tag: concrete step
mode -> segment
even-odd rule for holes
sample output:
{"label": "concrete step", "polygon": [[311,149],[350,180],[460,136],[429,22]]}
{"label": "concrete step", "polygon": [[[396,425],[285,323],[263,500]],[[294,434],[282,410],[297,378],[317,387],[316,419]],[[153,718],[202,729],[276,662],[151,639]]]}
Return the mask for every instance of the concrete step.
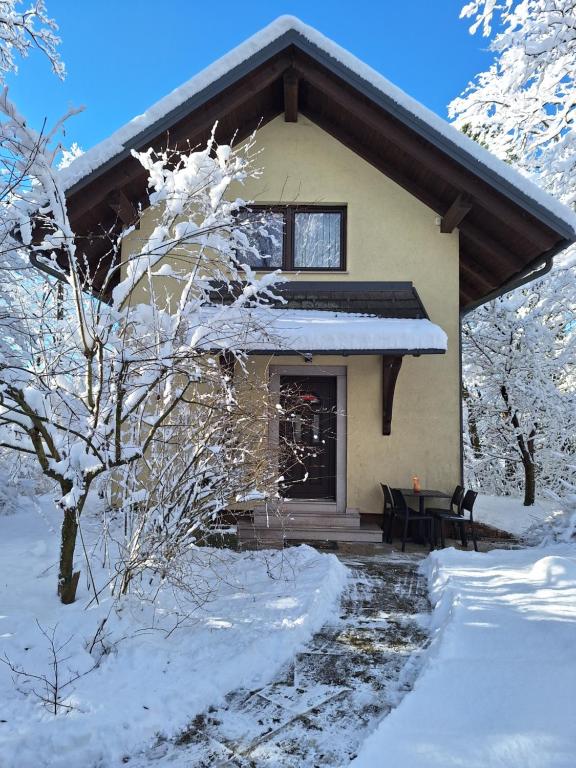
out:
{"label": "concrete step", "polygon": [[360,528],[360,516],[357,514],[334,514],[302,512],[289,512],[277,514],[273,512],[268,514],[261,512],[254,512],[254,525],[259,528],[263,527],[271,529],[311,528]]}
{"label": "concrete step", "polygon": [[311,527],[269,528],[255,526],[249,521],[238,521],[238,534],[241,541],[256,540],[262,543],[274,543],[278,544],[283,541],[332,541],[354,543],[380,543],[382,539],[382,531],[379,526],[373,525],[363,526],[362,528],[340,527],[333,526]]}
{"label": "concrete step", "polygon": [[365,528],[359,529],[334,528],[324,529],[291,529],[286,536],[286,540],[307,541],[332,541],[352,543],[382,543],[382,530],[376,526],[374,530]]}

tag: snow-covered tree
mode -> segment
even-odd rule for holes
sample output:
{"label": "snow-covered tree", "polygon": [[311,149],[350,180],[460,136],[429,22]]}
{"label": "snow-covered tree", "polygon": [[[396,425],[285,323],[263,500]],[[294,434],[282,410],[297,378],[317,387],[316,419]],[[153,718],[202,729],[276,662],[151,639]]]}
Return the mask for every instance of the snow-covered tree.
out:
{"label": "snow-covered tree", "polygon": [[450,102],[449,113],[455,123],[503,159],[511,162],[519,169],[536,178],[537,182],[568,205],[576,202],[576,135],[574,131],[574,120],[576,116],[576,13],[572,0],[473,0],[464,6],[460,16],[474,19],[470,30],[473,34],[480,28],[484,36],[492,36],[489,47],[494,54],[494,61],[488,70],[477,75],[461,96]]}
{"label": "snow-covered tree", "polygon": [[[29,128],[5,93],[0,105],[4,116],[1,138],[13,156],[18,172],[27,179],[3,220],[13,227],[16,210],[19,257],[39,260],[61,279],[46,280],[46,290],[28,292],[24,301],[18,270],[11,275],[14,287],[8,300],[19,319],[19,333],[6,342],[0,373],[0,444],[36,456],[44,473],[58,485],[63,518],[59,589],[63,603],[74,599],[78,574],[72,566],[79,519],[94,481],[116,471],[122,480],[131,465],[129,505],[147,504],[146,530],[165,533],[155,540],[172,553],[180,536],[189,544],[201,524],[256,483],[253,467],[262,461],[241,429],[231,441],[232,425],[248,416],[234,395],[229,361],[223,368],[218,361],[221,352],[241,360],[248,333],[263,333],[253,307],[269,298],[277,273],[257,279],[244,257],[249,241],[245,233],[245,220],[236,213],[246,206],[243,200],[226,200],[227,189],[252,174],[249,143],[236,151],[211,139],[204,149],[187,153],[134,153],[149,173],[151,233],[141,236],[110,269],[103,290],[120,275],[108,302],[92,291],[91,274],[77,252],[58,173],[53,170],[54,155],[43,137]],[[142,291],[140,303],[134,298],[134,290]],[[152,486],[153,502],[146,496]]]}
{"label": "snow-covered tree", "polygon": [[[523,487],[525,504],[533,504],[536,485],[561,494],[574,480],[574,396],[576,385],[574,378],[576,305],[575,263],[573,254],[567,253],[552,273],[537,282],[494,301],[468,316],[464,325],[464,397],[467,414],[468,469],[475,483],[493,492],[516,492]],[[573,3],[566,0],[473,0],[464,6],[461,16],[473,20],[470,32],[490,36],[494,60],[488,71],[479,74],[462,95],[451,103],[448,111],[458,127],[572,207],[576,199],[576,136],[574,132],[576,61],[576,20]]]}
{"label": "snow-covered tree", "polygon": [[48,16],[44,0],[34,0],[28,5],[22,8],[24,4],[23,0],[0,0],[0,82],[4,81],[6,74],[18,72],[18,57],[27,57],[32,50],[39,50],[46,56],[54,72],[58,77],[63,78],[65,73],[65,68],[58,52],[58,46],[61,40],[57,35],[58,25]]}
{"label": "snow-covered tree", "polygon": [[[0,148],[3,170],[0,200],[0,249],[3,271],[0,292],[0,448],[33,458],[57,489],[57,500],[63,514],[58,590],[63,603],[74,601],[79,574],[73,566],[81,515],[92,487],[102,478],[113,478],[116,501],[131,513],[123,548],[123,589],[143,566],[164,568],[193,542],[203,524],[230,503],[266,486],[275,479],[262,451],[268,414],[265,387],[241,401],[236,395],[233,376],[234,360],[242,372],[247,337],[264,335],[263,322],[255,309],[270,298],[277,272],[258,280],[245,257],[253,247],[246,233],[251,217],[236,215],[246,205],[241,199],[226,199],[231,186],[259,173],[252,165],[251,141],[237,149],[216,144],[213,136],[204,148],[184,153],[168,151],[134,153],[148,173],[150,206],[146,214],[154,226],[129,244],[127,229],[112,246],[114,256],[100,292],[93,290],[92,277],[99,265],[88,265],[78,251],[56,162],[62,153],[56,138],[68,115],[49,132],[31,128],[4,88],[0,100]],[[33,44],[45,53],[57,75],[65,72],[56,52],[55,26],[39,1],[20,14],[16,0],[0,0],[0,75],[16,69],[15,54],[25,55]]]}
{"label": "snow-covered tree", "polygon": [[537,478],[541,487],[560,495],[576,480],[576,384],[574,377],[574,362],[576,358],[576,301],[573,271],[568,267],[556,269],[552,275],[496,300],[478,309],[463,325],[463,352],[466,363],[465,380],[465,403],[468,426],[467,465],[470,480],[489,492],[498,493],[523,492],[525,505],[534,504]]}

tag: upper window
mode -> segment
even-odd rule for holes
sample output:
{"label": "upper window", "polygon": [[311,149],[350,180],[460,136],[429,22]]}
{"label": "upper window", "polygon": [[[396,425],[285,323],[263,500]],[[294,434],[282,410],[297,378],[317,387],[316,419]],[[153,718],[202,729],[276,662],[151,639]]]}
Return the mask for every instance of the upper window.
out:
{"label": "upper window", "polygon": [[287,205],[289,206],[251,206],[245,215],[246,223],[245,231],[248,241],[245,258],[252,267],[263,270],[279,268],[286,270],[345,270],[346,214],[346,207],[339,206]]}

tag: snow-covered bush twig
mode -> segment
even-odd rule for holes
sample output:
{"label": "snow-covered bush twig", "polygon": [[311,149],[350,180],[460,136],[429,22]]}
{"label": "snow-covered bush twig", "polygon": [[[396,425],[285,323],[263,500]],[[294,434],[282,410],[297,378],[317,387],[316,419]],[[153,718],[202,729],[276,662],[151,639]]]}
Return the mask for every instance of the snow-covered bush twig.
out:
{"label": "snow-covered bush twig", "polygon": [[467,429],[466,451],[469,479],[488,493],[516,493],[523,491],[526,505],[533,505],[537,487],[560,495],[576,481],[576,388],[574,378],[574,361],[576,357],[576,298],[572,268],[557,268],[552,274],[533,284],[496,300],[473,312],[463,324],[464,388]]}
{"label": "snow-covered bush twig", "polygon": [[75,682],[84,677],[98,667],[99,661],[94,663],[91,667],[81,672],[72,670],[67,666],[64,671],[64,666],[70,657],[62,655],[73,638],[60,642],[56,637],[57,626],[47,630],[36,621],[37,626],[48,646],[50,671],[46,673],[38,673],[26,670],[21,666],[13,663],[8,656],[0,657],[0,661],[8,666],[14,678],[15,685],[19,691],[25,695],[32,694],[39,699],[42,703],[52,714],[57,715],[62,711],[68,712],[74,709],[73,705],[65,700],[68,690]]}

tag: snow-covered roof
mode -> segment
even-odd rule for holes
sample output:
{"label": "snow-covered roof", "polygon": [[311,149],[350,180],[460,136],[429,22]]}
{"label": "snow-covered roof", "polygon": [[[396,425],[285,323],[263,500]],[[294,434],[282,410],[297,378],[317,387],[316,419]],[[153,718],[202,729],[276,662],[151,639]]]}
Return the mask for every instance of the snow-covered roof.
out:
{"label": "snow-covered roof", "polygon": [[321,352],[326,353],[386,353],[407,354],[444,353],[447,348],[447,335],[439,326],[426,319],[410,319],[384,318],[362,314],[311,310],[276,309],[260,307],[251,309],[237,309],[225,308],[221,310],[209,308],[202,311],[202,321],[194,332],[193,345],[209,349],[228,349],[231,344],[251,353]]}
{"label": "snow-covered roof", "polygon": [[511,199],[524,207],[532,207],[536,215],[562,228],[566,237],[576,237],[576,215],[567,207],[546,193],[537,185],[494,156],[394,85],[372,68],[313,28],[292,16],[282,16],[150,107],[76,160],[61,173],[65,189],[80,188],[87,177],[103,172],[133,147],[141,147],[151,138],[206,98],[211,86],[223,87],[244,71],[254,66],[275,50],[293,43],[313,51],[314,55],[322,57],[331,67],[374,100],[467,168],[498,188]]}

